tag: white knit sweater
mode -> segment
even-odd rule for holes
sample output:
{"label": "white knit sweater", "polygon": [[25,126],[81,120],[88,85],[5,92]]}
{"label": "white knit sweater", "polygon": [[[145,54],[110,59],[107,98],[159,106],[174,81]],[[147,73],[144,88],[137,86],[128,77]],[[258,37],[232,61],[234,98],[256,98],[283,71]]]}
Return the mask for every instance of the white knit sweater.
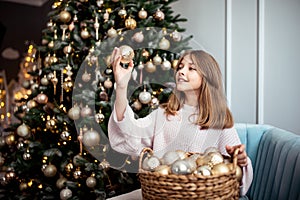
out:
{"label": "white knit sweater", "polygon": [[[193,123],[197,117],[193,114],[197,112],[196,107],[185,105],[179,110],[177,115],[168,117],[164,114],[164,110],[161,108],[156,109],[147,116],[143,118],[135,119],[133,110],[128,104],[124,114],[124,118],[120,121],[117,120],[115,111],[113,111],[109,121],[108,130],[109,140],[112,148],[119,152],[134,156],[139,156],[144,147],[148,147],[152,148],[155,155],[162,157],[166,152],[176,150],[182,150],[188,152],[198,152],[202,153],[208,147],[217,147],[222,154],[227,155],[225,147],[226,145],[233,146],[241,143],[238,134],[234,128],[220,130],[214,129],[201,130],[198,126]],[[248,166],[243,169],[243,175],[242,184],[243,182],[242,194],[246,193],[252,181],[253,175],[251,161],[248,157]]]}

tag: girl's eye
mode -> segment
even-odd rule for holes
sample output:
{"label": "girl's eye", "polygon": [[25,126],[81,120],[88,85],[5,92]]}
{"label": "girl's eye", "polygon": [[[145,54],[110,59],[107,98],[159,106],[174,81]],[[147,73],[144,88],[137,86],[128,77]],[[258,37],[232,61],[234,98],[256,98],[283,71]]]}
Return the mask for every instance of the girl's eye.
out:
{"label": "girl's eye", "polygon": [[179,70],[183,68],[183,64],[179,64],[177,68],[177,70]]}

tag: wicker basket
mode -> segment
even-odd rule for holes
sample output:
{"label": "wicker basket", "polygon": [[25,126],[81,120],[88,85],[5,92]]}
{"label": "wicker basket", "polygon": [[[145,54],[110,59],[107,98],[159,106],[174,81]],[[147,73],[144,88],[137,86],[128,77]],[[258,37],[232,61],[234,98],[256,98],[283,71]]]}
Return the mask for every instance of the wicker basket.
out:
{"label": "wicker basket", "polygon": [[236,177],[237,155],[237,150],[233,157],[233,169],[229,173],[221,175],[214,175],[208,176],[189,174],[191,175],[179,175],[175,174],[163,175],[157,172],[153,172],[147,171],[142,169],[142,161],[145,153],[153,154],[152,149],[146,147],[141,153],[139,164],[139,177],[141,184],[143,200],[189,200],[196,199],[198,200],[203,199],[207,200],[211,199],[234,200],[239,198],[239,183]]}

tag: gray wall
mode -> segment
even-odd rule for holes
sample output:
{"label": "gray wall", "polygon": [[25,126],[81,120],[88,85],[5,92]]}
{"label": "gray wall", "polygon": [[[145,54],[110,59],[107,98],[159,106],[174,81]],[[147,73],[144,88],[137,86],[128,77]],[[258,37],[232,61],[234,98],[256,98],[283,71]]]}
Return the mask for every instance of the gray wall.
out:
{"label": "gray wall", "polygon": [[219,0],[180,0],[172,5],[175,11],[188,19],[188,22],[181,25],[187,29],[186,34],[195,36],[192,45],[195,48],[202,48],[208,51],[216,58],[220,65],[223,73],[228,103],[233,113],[236,122],[249,123],[269,124],[284,129],[292,131],[300,135],[300,88],[300,63],[300,53],[300,1],[298,0]]}

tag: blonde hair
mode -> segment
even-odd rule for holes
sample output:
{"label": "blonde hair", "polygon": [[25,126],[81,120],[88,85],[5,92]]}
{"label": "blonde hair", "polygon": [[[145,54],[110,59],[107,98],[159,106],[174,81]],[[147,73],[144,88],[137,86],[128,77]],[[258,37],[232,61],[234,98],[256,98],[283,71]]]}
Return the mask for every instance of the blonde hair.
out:
{"label": "blonde hair", "polygon": [[[189,51],[183,54],[179,60],[177,66],[177,68],[185,56],[189,54],[198,72],[202,77],[202,83],[200,87],[199,102],[198,104],[199,108],[199,115],[196,124],[200,126],[202,130],[203,129],[213,128],[218,129],[230,128],[234,124],[232,115],[227,105],[227,101],[224,92],[223,84],[222,79],[222,75],[218,64],[214,58],[209,54],[204,51],[200,50],[193,51]],[[171,115],[175,115],[182,106],[184,102],[184,93],[176,90],[176,86],[172,94],[171,94],[167,103],[162,105],[164,108],[167,116]],[[176,69],[175,74],[178,73]]]}

